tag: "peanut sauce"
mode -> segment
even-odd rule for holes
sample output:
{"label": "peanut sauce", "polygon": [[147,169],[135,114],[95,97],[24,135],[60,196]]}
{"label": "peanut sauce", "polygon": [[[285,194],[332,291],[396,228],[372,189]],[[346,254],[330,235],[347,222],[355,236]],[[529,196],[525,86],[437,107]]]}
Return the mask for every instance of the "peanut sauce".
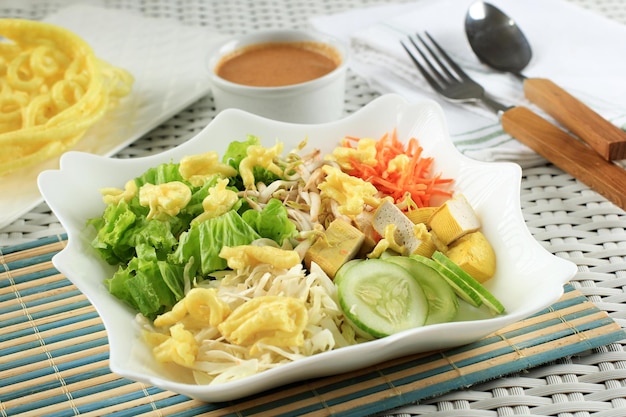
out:
{"label": "peanut sauce", "polygon": [[314,42],[287,42],[283,43],[269,43],[253,45],[242,49],[227,56],[217,65],[216,72],[218,76],[234,83],[252,86],[265,87],[284,86],[306,82],[323,76],[334,70],[340,63],[340,56],[334,49],[327,45]]}

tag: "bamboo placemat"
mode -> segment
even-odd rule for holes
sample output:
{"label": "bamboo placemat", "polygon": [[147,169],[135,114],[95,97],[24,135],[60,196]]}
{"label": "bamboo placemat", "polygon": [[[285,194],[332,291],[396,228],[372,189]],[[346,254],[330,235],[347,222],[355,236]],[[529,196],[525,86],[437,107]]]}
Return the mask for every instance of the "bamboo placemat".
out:
{"label": "bamboo placemat", "polygon": [[298,383],[232,402],[208,404],[114,375],[108,368],[108,341],[102,322],[88,300],[51,263],[52,256],[65,246],[65,236],[56,236],[30,243],[0,249],[0,416],[37,416],[110,415],[119,416],[158,415],[257,416],[270,414],[276,416],[355,416],[381,412],[503,376],[624,339],[626,334],[604,311],[600,310],[569,284],[565,286],[566,293],[556,304],[528,319],[509,326],[475,343],[449,350],[409,356],[357,371]]}

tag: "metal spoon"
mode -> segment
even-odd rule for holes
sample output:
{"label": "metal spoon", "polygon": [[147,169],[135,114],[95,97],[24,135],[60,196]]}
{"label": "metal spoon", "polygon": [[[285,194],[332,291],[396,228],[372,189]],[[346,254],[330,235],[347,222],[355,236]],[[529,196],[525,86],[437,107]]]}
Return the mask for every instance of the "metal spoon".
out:
{"label": "metal spoon", "polygon": [[465,27],[467,38],[473,51],[482,62],[497,70],[512,73],[522,80],[525,96],[598,152],[606,160],[626,159],[626,133],[605,119],[573,96],[551,81],[543,78],[527,78],[521,72],[528,64],[532,56],[531,48],[525,36],[513,19],[491,4],[478,0],[470,6],[466,14]]}

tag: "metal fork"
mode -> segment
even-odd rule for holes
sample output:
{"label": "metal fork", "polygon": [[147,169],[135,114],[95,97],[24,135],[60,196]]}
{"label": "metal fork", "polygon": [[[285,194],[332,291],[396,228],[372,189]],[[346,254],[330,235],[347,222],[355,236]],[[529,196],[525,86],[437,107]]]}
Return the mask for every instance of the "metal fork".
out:
{"label": "metal fork", "polygon": [[481,102],[497,114],[505,111],[509,108],[493,100],[487,96],[483,87],[468,76],[430,35],[429,32],[424,32],[430,42],[431,46],[418,34],[413,37],[408,37],[411,44],[421,57],[420,60],[404,41],[400,41],[406,51],[421,73],[434,90],[449,100],[459,102]]}
{"label": "metal fork", "polygon": [[466,102],[481,102],[498,114],[504,131],[528,146],[565,171],[594,189],[626,211],[626,171],[621,167],[606,160],[586,145],[525,107],[521,106],[505,106],[486,96],[484,89],[467,75],[430,36],[425,33],[434,48],[430,47],[418,33],[415,38],[424,46],[420,46],[413,38],[409,37],[412,45],[419,53],[421,60],[402,42],[403,46],[419,70],[434,90],[451,101]]}

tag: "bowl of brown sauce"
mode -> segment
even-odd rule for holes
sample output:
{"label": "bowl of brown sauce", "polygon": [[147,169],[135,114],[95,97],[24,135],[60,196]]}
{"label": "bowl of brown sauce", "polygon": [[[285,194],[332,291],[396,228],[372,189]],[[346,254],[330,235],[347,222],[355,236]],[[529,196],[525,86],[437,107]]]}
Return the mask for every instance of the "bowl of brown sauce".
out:
{"label": "bowl of brown sauce", "polygon": [[238,108],[271,119],[294,123],[324,123],[341,118],[343,114],[348,53],[347,47],[334,38],[313,31],[280,29],[259,31],[231,39],[212,52],[209,65],[213,97],[218,111],[228,108]]}

